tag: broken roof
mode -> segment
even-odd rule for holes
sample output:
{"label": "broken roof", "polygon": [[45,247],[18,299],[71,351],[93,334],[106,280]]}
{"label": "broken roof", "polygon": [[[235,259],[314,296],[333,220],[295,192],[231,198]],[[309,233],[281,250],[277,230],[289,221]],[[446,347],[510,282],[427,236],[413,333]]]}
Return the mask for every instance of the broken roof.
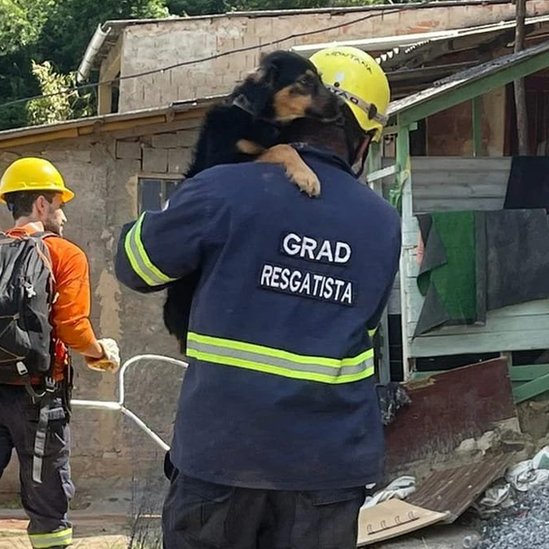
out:
{"label": "broken roof", "polygon": [[[333,14],[372,11],[382,12],[386,10],[395,11],[395,4],[337,8],[294,9],[290,10],[271,10],[243,12],[236,11],[223,14],[188,17],[180,17],[174,16],[163,19],[148,19],[110,20],[98,26],[90,41],[78,70],[79,78],[83,81],[88,75],[90,70],[98,67],[118,40],[124,29],[131,26],[153,24],[167,24],[204,19],[245,17],[249,18],[286,16],[291,15],[328,13]],[[465,9],[469,6],[488,6],[502,4],[508,4],[508,0],[456,0],[454,1],[437,1],[412,3],[397,6],[400,10],[424,9],[459,6]],[[420,41],[419,37],[414,43]]]}
{"label": "broken roof", "polygon": [[462,71],[436,82],[431,87],[391,103],[388,114],[393,119],[398,116],[398,123],[404,126],[460,103],[538,71],[549,67],[549,40],[538,45],[516,53],[510,54]]}
{"label": "broken roof", "polygon": [[[456,73],[451,76],[436,82],[433,86],[404,98],[392,102],[389,107],[389,115],[393,121],[397,119],[399,124],[406,125],[426,117],[513,81],[549,67],[549,39],[541,44],[516,53],[499,58]],[[223,96],[214,96],[207,98],[176,102],[168,106],[156,108],[84,118],[59,123],[0,131],[0,149],[36,142],[76,137],[93,133],[112,132],[125,128],[155,124],[182,119],[200,118],[209,107],[221,100]]]}
{"label": "broken roof", "polygon": [[[515,20],[459,29],[374,38],[299,46],[294,46],[293,51],[308,56],[325,47],[336,44],[340,46],[353,46],[364,50],[375,56],[389,78],[393,95],[401,97],[412,93],[436,80],[477,65],[481,62],[491,59],[495,50],[500,55],[507,53],[506,49],[513,44],[516,24]],[[526,18],[525,24],[526,47],[549,37],[549,14]]]}

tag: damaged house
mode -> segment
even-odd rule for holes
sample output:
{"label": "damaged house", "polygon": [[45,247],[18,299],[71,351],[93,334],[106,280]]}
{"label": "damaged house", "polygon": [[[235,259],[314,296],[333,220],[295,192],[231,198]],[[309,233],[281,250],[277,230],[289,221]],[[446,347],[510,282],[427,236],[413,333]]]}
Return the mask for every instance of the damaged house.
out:
{"label": "damaged house", "polygon": [[[138,296],[120,287],[113,274],[113,246],[121,226],[141,211],[162,208],[190,159],[205,110],[230,91],[237,80],[256,66],[260,52],[289,47],[306,57],[329,42],[354,45],[374,54],[389,75],[394,97],[384,141],[369,159],[367,181],[402,209],[404,237],[401,271],[377,341],[377,359],[381,381],[410,379],[484,360],[472,374],[465,375],[454,370],[440,376],[454,376],[444,390],[468,396],[460,401],[464,412],[445,412],[435,382],[423,386],[423,396],[413,395],[414,406],[425,405],[413,418],[405,412],[388,428],[389,466],[397,470],[405,459],[423,459],[426,453],[449,452],[465,437],[475,437],[497,422],[516,422],[515,403],[549,389],[549,366],[534,364],[549,345],[549,297],[546,282],[523,284],[514,296],[508,290],[509,276],[495,277],[505,272],[505,253],[493,255],[496,224],[515,227],[528,248],[518,246],[512,262],[523,270],[517,278],[536,277],[523,254],[545,243],[527,239],[547,224],[537,203],[532,207],[524,180],[540,170],[535,160],[518,160],[512,81],[525,77],[529,123],[529,153],[539,161],[549,154],[549,7],[545,0],[529,0],[525,50],[513,55],[514,5],[504,1],[481,2],[475,0],[440,4],[254,13],[148,21],[109,21],[97,29],[79,68],[81,81],[99,71],[98,114],[89,118],[0,132],[0,170],[20,155],[44,156],[56,164],[78,196],[67,208],[67,236],[82,246],[89,256],[94,292],[93,321],[99,333],[120,340],[123,359],[150,353],[180,357],[177,343],[165,333],[161,318],[162,296]],[[158,470],[163,451],[122,415],[107,411],[75,409],[72,468],[81,493],[94,493],[98,490],[129,490],[132,476]],[[148,360],[128,373],[126,399],[133,410],[162,438],[169,441],[182,369]],[[117,380],[87,372],[77,362],[76,398],[113,401],[117,390]],[[460,296],[451,282],[457,269],[468,277]],[[549,256],[535,252],[540,270]],[[490,399],[497,394],[508,394],[496,407]],[[10,224],[7,212],[0,213],[2,227]],[[444,436],[432,434],[446,422]],[[441,422],[418,420],[439,415]],[[449,233],[456,238],[450,241],[440,236]],[[405,430],[416,434],[402,439]],[[411,448],[407,457],[401,448]]]}

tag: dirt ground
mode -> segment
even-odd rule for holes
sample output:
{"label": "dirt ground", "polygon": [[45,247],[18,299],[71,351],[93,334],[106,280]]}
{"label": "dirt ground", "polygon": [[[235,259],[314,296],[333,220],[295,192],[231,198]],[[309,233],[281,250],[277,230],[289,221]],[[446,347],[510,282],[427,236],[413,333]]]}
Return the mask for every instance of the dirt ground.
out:
{"label": "dirt ground", "polygon": [[[127,549],[130,541],[128,532],[130,528],[127,517],[122,515],[87,516],[76,511],[73,515],[75,541],[73,549]],[[471,528],[453,525],[425,529],[409,536],[403,537],[377,545],[374,549],[462,549],[464,537],[474,532]],[[16,514],[10,511],[4,512],[0,511],[0,549],[32,549],[27,539],[25,529],[28,522],[23,518],[1,518]]]}
{"label": "dirt ground", "polygon": [[[100,516],[87,516],[74,512],[71,517],[74,523],[74,549],[127,549],[129,542],[128,532],[130,528],[127,517],[110,515]],[[30,549],[31,547],[26,535],[27,520],[20,514],[9,511],[4,512],[0,511],[0,549]]]}
{"label": "dirt ground", "polygon": [[[119,497],[110,502],[93,502],[92,506],[87,508],[82,504],[78,510],[71,511],[71,516],[74,526],[74,549],[125,549],[129,547],[132,528],[129,517],[132,513],[123,507],[131,500],[127,497]],[[455,524],[450,526],[437,526],[421,530],[407,536],[391,540],[375,546],[375,549],[462,549],[464,537],[476,533],[471,527]],[[524,459],[530,456],[538,449],[549,444],[549,400],[538,402],[534,401],[518,406],[523,435],[519,436],[520,442],[524,443]],[[32,549],[26,537],[27,521],[22,511],[15,508],[0,508],[0,549]],[[159,517],[152,517],[149,524],[159,526]],[[142,544],[137,543],[131,546],[141,548]],[[414,471],[417,476],[421,476],[420,471]]]}

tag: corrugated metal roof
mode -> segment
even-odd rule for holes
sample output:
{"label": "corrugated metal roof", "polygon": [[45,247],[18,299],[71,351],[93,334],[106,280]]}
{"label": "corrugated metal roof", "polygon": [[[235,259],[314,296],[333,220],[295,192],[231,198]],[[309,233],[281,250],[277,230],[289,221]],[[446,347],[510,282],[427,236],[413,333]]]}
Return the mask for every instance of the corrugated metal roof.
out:
{"label": "corrugated metal roof", "polygon": [[437,471],[432,473],[422,481],[417,491],[407,498],[408,503],[434,511],[448,513],[448,517],[444,522],[449,523],[453,522],[497,479],[503,476],[505,470],[512,462],[514,455],[510,452],[493,456],[487,456],[478,462],[455,468]]}
{"label": "corrugated metal roof", "polygon": [[[510,54],[465,70],[452,75],[436,82],[430,87],[402,99],[392,102],[389,107],[389,116],[393,117],[421,104],[432,100],[449,92],[477,81],[509,68],[521,62],[540,56],[545,56],[549,51],[549,40],[540,44],[517,53]],[[545,66],[549,66],[549,56],[547,62]]]}
{"label": "corrugated metal roof", "polygon": [[[496,35],[515,28],[516,20],[509,20],[491,24],[439,31],[370,38],[294,46],[292,50],[305,56],[309,56],[326,47],[335,45],[344,46],[352,46],[370,52],[384,52],[384,56],[391,56],[390,52],[398,52],[411,48],[411,50],[428,43],[453,41],[457,46],[452,49],[459,49],[459,41],[471,43],[469,47],[474,46],[474,41],[470,39],[476,36],[480,40],[487,35]],[[526,19],[525,24],[530,26],[549,23],[549,5],[548,13]],[[380,57],[380,61],[383,61],[384,57]]]}
{"label": "corrugated metal roof", "polygon": [[[482,55],[482,51],[497,49],[497,46],[502,47],[514,40],[516,21],[510,21],[492,25],[482,26],[464,30],[450,31],[445,35],[426,38],[411,45],[399,46],[379,56],[378,60],[383,68],[387,71],[398,70],[404,67],[411,68],[417,67],[448,54],[466,50],[474,50],[475,56]],[[527,18],[525,24],[525,34],[527,38],[535,38],[541,35],[549,35],[549,15]]]}

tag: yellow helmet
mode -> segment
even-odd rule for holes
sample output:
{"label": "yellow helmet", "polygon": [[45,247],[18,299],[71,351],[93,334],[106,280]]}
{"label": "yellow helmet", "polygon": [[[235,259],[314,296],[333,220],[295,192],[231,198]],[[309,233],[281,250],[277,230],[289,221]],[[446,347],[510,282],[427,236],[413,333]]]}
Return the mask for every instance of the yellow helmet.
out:
{"label": "yellow helmet", "polygon": [[374,130],[373,141],[380,141],[383,127],[388,123],[386,114],[390,99],[390,90],[387,77],[377,62],[367,53],[357,48],[345,46],[335,46],[326,48],[317,52],[311,56],[310,60],[321,74],[324,84],[332,91],[344,99],[349,106],[362,129],[367,132]]}
{"label": "yellow helmet", "polygon": [[5,195],[13,192],[26,191],[52,191],[61,193],[62,202],[66,203],[74,198],[74,193],[66,187],[62,176],[52,163],[45,159],[32,157],[23,157],[13,162],[4,172],[0,181],[0,203],[5,203]]}

